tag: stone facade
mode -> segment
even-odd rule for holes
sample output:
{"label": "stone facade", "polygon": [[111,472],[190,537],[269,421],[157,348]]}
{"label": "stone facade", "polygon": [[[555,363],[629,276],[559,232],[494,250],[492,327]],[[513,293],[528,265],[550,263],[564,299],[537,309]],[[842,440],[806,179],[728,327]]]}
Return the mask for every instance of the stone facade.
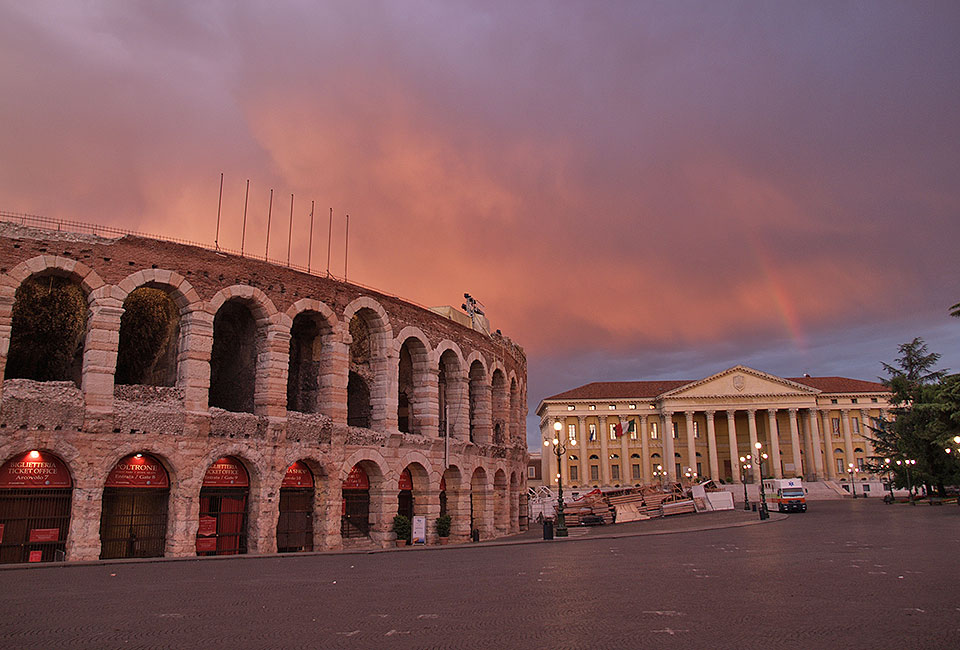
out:
{"label": "stone facade", "polygon": [[[0,464],[34,449],[57,456],[72,476],[72,503],[65,547],[67,560],[91,560],[100,556],[101,501],[105,479],[119,460],[137,452],[161,461],[170,478],[165,556],[195,555],[202,482],[210,464],[227,455],[240,461],[249,475],[246,545],[249,553],[276,552],[280,490],[287,468],[299,460],[314,473],[313,549],[341,549],[341,484],[356,464],[369,476],[369,534],[360,542],[378,546],[392,544],[391,523],[398,509],[398,480],[405,469],[412,477],[414,514],[426,516],[428,544],[435,541],[433,522],[441,511],[441,479],[454,541],[466,541],[475,528],[482,539],[518,532],[525,524],[526,465],[526,361],[522,350],[505,337],[486,335],[397,297],[264,262],[181,244],[131,236],[109,239],[2,224],[0,228],[0,376],[6,367],[17,291],[24,281],[54,275],[76,281],[87,299],[86,332],[82,342],[81,383],[5,378],[0,386]],[[115,385],[115,377],[125,299],[139,287],[159,288],[171,298],[179,311],[173,386]],[[211,407],[211,359],[221,321],[217,315],[227,305],[249,314],[256,331],[246,344],[233,348],[255,360],[249,386],[249,406]],[[363,398],[369,413],[368,427],[348,426],[348,384],[355,362],[349,323],[356,314],[363,322],[370,343]],[[398,369],[402,349],[413,357],[409,434],[398,430]],[[293,324],[300,316],[315,323],[306,329],[317,334],[297,367],[295,386],[288,385]],[[297,392],[296,411],[288,410],[288,391]]]}
{"label": "stone facade", "polygon": [[694,480],[709,478],[730,483],[759,482],[759,473],[741,467],[741,459],[754,455],[758,441],[764,454],[763,470],[768,478],[802,477],[806,480],[868,481],[874,478],[862,472],[866,461],[873,453],[868,429],[876,418],[889,417],[891,392],[880,383],[840,377],[811,377],[783,378],[741,365],[699,380],[595,382],[546,398],[537,406],[543,442],[542,471],[546,485],[556,485],[557,457],[552,453],[555,423],[559,423],[566,450],[561,473],[564,486],[574,490],[593,487],[616,488],[661,481]]}

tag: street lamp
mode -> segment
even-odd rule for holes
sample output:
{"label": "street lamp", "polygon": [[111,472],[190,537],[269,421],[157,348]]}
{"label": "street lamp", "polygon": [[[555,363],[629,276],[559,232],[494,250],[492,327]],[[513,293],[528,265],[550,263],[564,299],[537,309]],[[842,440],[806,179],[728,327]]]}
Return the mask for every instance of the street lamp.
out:
{"label": "street lamp", "polygon": [[905,467],[906,471],[908,486],[908,492],[910,503],[914,506],[916,505],[913,494],[910,472],[910,466],[916,464],[916,459],[906,459],[904,460],[897,460],[896,463],[899,467],[901,464]]}
{"label": "street lamp", "polygon": [[659,476],[661,484],[661,490],[664,491],[665,489],[665,481],[666,473],[663,468],[661,464],[656,465],[656,471],[654,472],[654,476]]}
{"label": "street lamp", "polygon": [[[555,435],[552,441],[553,449],[557,459],[557,474],[558,492],[557,515],[557,524],[555,533],[557,537],[568,537],[568,532],[565,521],[563,496],[562,489],[562,471],[563,457],[566,452],[566,448],[563,440],[561,436],[562,425],[558,420],[554,424]],[[576,440],[572,438],[569,441],[572,447],[576,445]],[[545,439],[544,446],[549,448],[551,441]]]}
{"label": "street lamp", "polygon": [[858,470],[853,463],[848,463],[848,471],[850,478],[853,499],[857,498],[855,483],[855,477]]}
{"label": "street lamp", "polygon": [[[950,454],[955,451],[957,452],[954,457],[960,459],[960,435],[953,437],[953,441],[956,446],[956,449],[949,447],[945,448],[945,453]],[[957,502],[958,506],[960,506],[960,495],[958,495]]]}
{"label": "street lamp", "polygon": [[894,503],[894,494],[892,482],[892,471],[891,462],[890,458],[885,458],[884,462],[886,470],[888,482],[888,487],[890,492],[889,503]]}
{"label": "street lamp", "polygon": [[763,477],[762,462],[769,457],[766,453],[762,453],[762,443],[758,441],[754,444],[756,451],[756,462],[759,474],[760,482],[760,519],[765,521],[769,516],[765,499],[765,492],[763,482]]}
{"label": "street lamp", "polygon": [[750,507],[747,491],[746,474],[746,470],[751,468],[752,466],[750,462],[753,456],[749,455],[739,457],[740,465],[741,480],[744,490],[744,510],[749,511]]}

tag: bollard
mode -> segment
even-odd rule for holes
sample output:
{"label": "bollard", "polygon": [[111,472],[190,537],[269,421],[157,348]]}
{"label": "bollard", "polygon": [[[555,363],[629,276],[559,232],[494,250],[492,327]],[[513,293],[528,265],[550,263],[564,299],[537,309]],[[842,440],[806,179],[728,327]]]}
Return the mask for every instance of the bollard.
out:
{"label": "bollard", "polygon": [[554,532],[553,521],[550,519],[544,519],[543,524],[543,540],[554,540]]}

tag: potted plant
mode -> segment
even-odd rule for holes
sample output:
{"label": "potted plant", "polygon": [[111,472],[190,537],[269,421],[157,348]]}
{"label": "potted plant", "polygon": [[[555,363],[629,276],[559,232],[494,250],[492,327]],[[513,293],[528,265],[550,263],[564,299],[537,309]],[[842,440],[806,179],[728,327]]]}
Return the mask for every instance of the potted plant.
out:
{"label": "potted plant", "polygon": [[438,517],[435,521],[435,526],[439,541],[440,544],[446,544],[448,543],[452,520],[450,515],[445,514]]}
{"label": "potted plant", "polygon": [[399,514],[394,517],[392,530],[396,535],[396,542],[398,547],[406,545],[409,541],[411,533],[411,520],[404,515]]}

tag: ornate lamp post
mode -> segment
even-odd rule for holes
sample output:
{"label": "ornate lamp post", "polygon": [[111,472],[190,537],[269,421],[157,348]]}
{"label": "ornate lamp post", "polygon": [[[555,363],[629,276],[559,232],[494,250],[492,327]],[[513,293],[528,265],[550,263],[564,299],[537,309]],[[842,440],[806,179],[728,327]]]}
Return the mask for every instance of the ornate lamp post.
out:
{"label": "ornate lamp post", "polygon": [[850,476],[852,495],[855,500],[857,498],[855,481],[858,470],[853,463],[848,463],[848,472]]}
{"label": "ornate lamp post", "polygon": [[916,505],[913,494],[910,472],[910,466],[916,464],[916,460],[912,459],[906,459],[902,460],[897,460],[896,463],[898,466],[902,465],[905,467],[906,471],[908,486],[908,492],[910,503],[914,506]]}
{"label": "ornate lamp post", "polygon": [[753,456],[749,455],[739,457],[740,465],[741,480],[744,490],[744,510],[749,511],[750,507],[747,490],[746,475],[746,470],[751,469],[752,466],[751,461]]}
{"label": "ornate lamp post", "polygon": [[895,499],[892,482],[892,471],[891,462],[890,458],[885,458],[884,462],[886,470],[888,482],[888,487],[890,492],[889,499],[889,503],[893,504]]}
{"label": "ornate lamp post", "polygon": [[[950,447],[945,448],[945,453],[950,454],[956,451],[954,457],[960,459],[960,435],[954,436],[952,440],[956,447],[955,449]],[[958,506],[960,506],[960,495],[958,495],[957,502]]]}
{"label": "ornate lamp post", "polygon": [[763,475],[762,462],[769,457],[766,453],[762,453],[762,443],[758,441],[755,443],[756,453],[756,462],[759,474],[760,482],[760,496],[759,515],[761,520],[765,520],[769,517],[769,513],[767,509],[765,498],[765,494],[763,482]]}
{"label": "ornate lamp post", "polygon": [[[563,440],[561,436],[562,425],[558,420],[554,424],[555,435],[552,440],[553,450],[557,460],[557,475],[556,475],[558,486],[557,521],[555,533],[556,537],[568,537],[568,531],[565,521],[564,507],[562,487],[562,471],[563,457],[566,452],[566,448]],[[543,445],[548,448],[552,441],[546,440]],[[576,445],[576,439],[570,439],[569,442],[572,446]]]}
{"label": "ornate lamp post", "polygon": [[660,478],[662,492],[665,488],[665,481],[666,473],[663,468],[662,464],[658,464],[655,473],[654,471],[654,476],[660,476]]}

